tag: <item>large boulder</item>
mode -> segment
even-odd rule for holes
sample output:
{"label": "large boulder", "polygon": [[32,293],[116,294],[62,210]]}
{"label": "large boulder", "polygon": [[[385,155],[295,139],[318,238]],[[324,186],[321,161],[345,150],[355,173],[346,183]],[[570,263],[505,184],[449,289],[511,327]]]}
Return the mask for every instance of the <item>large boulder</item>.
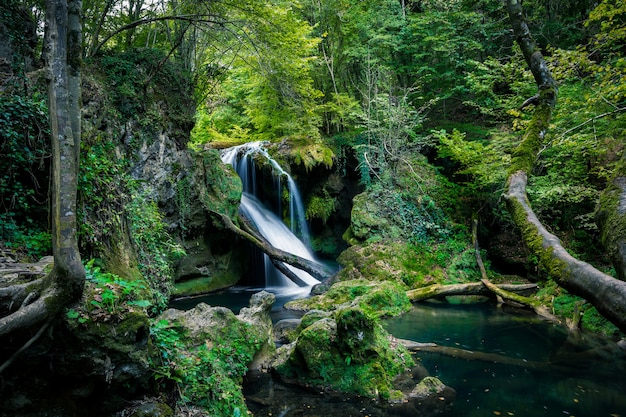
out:
{"label": "large boulder", "polygon": [[[355,394],[378,401],[380,406],[387,407],[393,415],[420,416],[437,415],[450,408],[456,396],[456,392],[436,378],[428,376],[428,372],[420,365],[416,366],[409,352],[395,341],[381,326],[378,321],[365,314],[359,308],[345,308],[332,313],[313,311],[304,315],[295,330],[298,335],[294,341],[278,348],[272,363],[273,370],[284,382],[303,386],[332,396],[338,392],[348,397]],[[290,330],[290,338],[296,323],[290,322],[286,325]]]}
{"label": "large boulder", "polygon": [[177,381],[181,394],[180,405],[186,407],[196,407],[204,410],[209,415],[245,415],[247,409],[243,396],[241,387],[244,374],[253,363],[260,363],[274,351],[271,320],[269,313],[275,300],[274,295],[264,291],[252,296],[249,307],[243,309],[237,317],[230,309],[222,307],[212,307],[203,303],[188,311],[169,309],[159,316],[153,329],[154,338],[160,352],[156,373],[172,381]]}
{"label": "large boulder", "polygon": [[379,323],[356,308],[348,308],[337,311],[334,315],[317,320],[301,331],[295,342],[279,348],[273,367],[282,378],[306,386],[310,386],[383,399],[402,396],[393,386],[393,379],[413,365],[413,360],[409,352],[400,345],[392,343],[391,339]]}

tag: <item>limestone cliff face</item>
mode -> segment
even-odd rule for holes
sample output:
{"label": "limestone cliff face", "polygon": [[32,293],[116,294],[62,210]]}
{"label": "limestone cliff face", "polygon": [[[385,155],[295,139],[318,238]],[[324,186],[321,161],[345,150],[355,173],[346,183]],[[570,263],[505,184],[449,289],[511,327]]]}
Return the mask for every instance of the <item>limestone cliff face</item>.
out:
{"label": "limestone cliff face", "polygon": [[[119,97],[108,89],[106,84],[111,75],[97,73],[85,76],[83,92],[83,168],[87,174],[99,170],[93,181],[105,183],[94,192],[102,194],[103,205],[84,204],[87,223],[92,224],[93,234],[101,233],[103,217],[107,226],[106,236],[86,238],[87,248],[97,256],[107,259],[116,273],[132,270],[137,262],[138,242],[132,235],[132,217],[127,208],[137,196],[146,204],[155,204],[169,236],[184,249],[185,254],[173,266],[173,281],[196,280],[189,292],[200,292],[232,285],[240,278],[242,263],[232,254],[237,243],[230,239],[211,220],[211,211],[218,211],[233,217],[237,211],[242,186],[237,176],[223,164],[216,150],[192,150],[187,146],[195,109],[179,103],[193,103],[188,91],[181,88],[176,97],[164,93],[157,83],[155,87],[140,94],[143,98],[137,103],[133,102],[134,97]],[[114,161],[111,167],[102,170],[103,161]],[[110,177],[107,185],[102,176]],[[85,195],[85,201],[93,196]]]}

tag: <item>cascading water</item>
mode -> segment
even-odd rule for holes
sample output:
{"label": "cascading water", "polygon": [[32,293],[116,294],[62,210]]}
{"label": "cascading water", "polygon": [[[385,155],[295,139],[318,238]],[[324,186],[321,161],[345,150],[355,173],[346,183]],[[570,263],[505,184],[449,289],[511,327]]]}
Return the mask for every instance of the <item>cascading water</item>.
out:
{"label": "cascading water", "polygon": [[[312,261],[317,261],[309,247],[309,233],[305,217],[304,208],[296,183],[293,179],[265,150],[262,142],[254,142],[222,150],[222,161],[232,166],[240,177],[243,185],[243,192],[240,208],[242,214],[252,222],[262,236],[274,247]],[[289,206],[290,228],[286,226],[278,215],[262,202],[261,188],[257,178],[259,174],[255,162],[254,157],[262,157],[272,168],[273,186],[277,196],[273,205],[278,213],[282,213],[282,181],[285,180],[289,196]],[[266,287],[291,288],[296,289],[300,287],[275,268],[267,255],[263,255],[265,280]],[[294,267],[286,265],[299,279],[306,289],[320,282],[307,273]]]}

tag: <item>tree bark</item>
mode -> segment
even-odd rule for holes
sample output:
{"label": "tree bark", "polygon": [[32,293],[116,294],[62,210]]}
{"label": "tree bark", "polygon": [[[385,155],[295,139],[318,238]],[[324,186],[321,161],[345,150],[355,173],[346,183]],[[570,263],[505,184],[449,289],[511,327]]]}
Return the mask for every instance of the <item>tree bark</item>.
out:
{"label": "tree bark", "polygon": [[626,154],[619,165],[615,176],[609,185],[603,192],[600,198],[596,212],[596,221],[601,232],[601,236],[602,242],[608,253],[616,270],[617,277],[622,281],[626,281]]}
{"label": "tree bark", "polygon": [[532,72],[539,90],[539,98],[530,124],[520,144],[513,155],[508,177],[505,197],[508,209],[514,221],[520,229],[524,240],[531,252],[535,254],[557,284],[571,292],[584,298],[596,307],[598,311],[617,326],[621,331],[626,332],[626,282],[620,281],[569,255],[556,236],[548,232],[532,211],[526,193],[527,177],[531,171],[548,127],[557,96],[557,89],[548,67],[530,34],[522,14],[521,2],[517,0],[507,0],[507,6],[515,37]]}

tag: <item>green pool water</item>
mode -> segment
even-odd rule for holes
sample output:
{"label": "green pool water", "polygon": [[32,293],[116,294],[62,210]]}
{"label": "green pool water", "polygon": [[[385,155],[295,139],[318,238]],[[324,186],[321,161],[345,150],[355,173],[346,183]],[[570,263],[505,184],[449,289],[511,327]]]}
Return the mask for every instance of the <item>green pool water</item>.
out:
{"label": "green pool water", "polygon": [[[497,355],[508,364],[476,359],[461,359],[438,353],[417,352],[415,356],[431,374],[457,391],[457,397],[453,408],[440,417],[489,417],[493,416],[544,417],[626,417],[626,353],[618,348],[614,341],[582,332],[570,333],[562,326],[551,324],[539,319],[532,313],[500,308],[489,302],[473,304],[424,303],[416,305],[403,316],[385,320],[383,325],[394,337],[422,342],[429,342],[470,352],[480,352]],[[265,406],[249,402],[255,416],[307,417],[396,416],[363,399],[332,398],[269,381],[275,394],[275,401]],[[236,288],[196,299],[180,300],[176,308],[189,308],[201,301],[209,304],[226,306],[238,312],[240,308],[247,305],[250,296],[260,289],[252,288]],[[293,317],[293,313],[284,310],[282,306],[293,294],[278,294],[272,315],[274,321]]]}
{"label": "green pool water", "polygon": [[626,354],[617,348],[613,341],[582,333],[571,334],[563,327],[541,321],[531,314],[503,310],[490,303],[459,305],[438,303],[417,305],[404,316],[385,321],[385,326],[395,337],[436,344],[470,351],[492,353],[513,359],[514,364],[503,364],[477,359],[461,359],[437,353],[421,353],[415,354],[430,372],[457,391],[457,398],[453,409],[445,417],[526,416],[546,416],[609,417],[626,416]]}

